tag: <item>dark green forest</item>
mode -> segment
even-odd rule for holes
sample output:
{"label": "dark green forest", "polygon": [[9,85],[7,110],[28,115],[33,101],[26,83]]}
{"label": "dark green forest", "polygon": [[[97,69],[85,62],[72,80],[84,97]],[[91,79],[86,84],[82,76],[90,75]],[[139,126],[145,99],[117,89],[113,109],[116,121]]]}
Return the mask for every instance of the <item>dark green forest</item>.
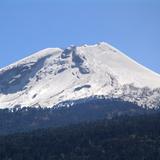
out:
{"label": "dark green forest", "polygon": [[155,114],[149,114],[130,116],[124,115],[120,116],[116,116],[110,120],[108,119],[99,120],[95,122],[90,122],[72,125],[64,127],[44,129],[34,131],[26,133],[19,133],[11,135],[4,136],[0,136],[0,160],[160,160],[160,112]]}
{"label": "dark green forest", "polygon": [[74,106],[66,107],[42,108],[41,107],[37,108],[23,107],[25,108],[14,108],[13,110],[5,109],[1,109],[0,112],[0,135],[3,134],[10,134],[14,133],[19,132],[29,131],[42,128],[56,127],[60,126],[64,126],[72,124],[77,124],[83,122],[93,121],[106,118],[110,119],[116,115],[120,115],[127,114],[132,115],[139,114],[143,114],[147,112],[153,112],[155,111],[146,110],[141,107],[140,107],[133,103],[127,102],[122,101],[118,99],[93,99],[95,100],[80,102],[75,102]]}

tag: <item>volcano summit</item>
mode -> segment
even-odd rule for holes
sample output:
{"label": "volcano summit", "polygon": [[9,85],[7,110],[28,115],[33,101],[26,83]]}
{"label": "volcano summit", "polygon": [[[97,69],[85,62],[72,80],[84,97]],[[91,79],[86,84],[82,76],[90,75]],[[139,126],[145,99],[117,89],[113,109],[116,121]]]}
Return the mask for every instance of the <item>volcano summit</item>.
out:
{"label": "volcano summit", "polygon": [[106,43],[102,42],[94,45],[72,46],[65,49],[55,48],[48,48],[40,51],[34,54],[4,68],[0,69],[0,108],[12,108],[18,105],[22,107],[35,107],[39,106],[44,107],[53,107],[67,101],[73,102],[77,100],[97,97],[100,98],[102,97],[107,99],[112,98],[119,98],[125,101],[133,102],[141,106],[146,106],[150,108],[154,108],[160,104],[160,75],[150,70],[139,64],[118,50]]}

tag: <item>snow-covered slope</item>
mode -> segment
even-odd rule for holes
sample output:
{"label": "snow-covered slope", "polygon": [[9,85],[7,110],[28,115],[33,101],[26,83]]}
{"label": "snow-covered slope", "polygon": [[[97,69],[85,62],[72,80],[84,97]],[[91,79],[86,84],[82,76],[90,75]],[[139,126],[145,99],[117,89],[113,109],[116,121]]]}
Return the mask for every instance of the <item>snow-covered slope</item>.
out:
{"label": "snow-covered slope", "polygon": [[103,42],[93,45],[85,45],[78,47],[72,46],[65,49],[55,48],[49,48],[38,52],[26,58],[4,68],[0,69],[0,108],[11,108],[17,105],[26,106],[34,106],[51,107],[61,102],[68,100],[73,100],[90,97],[103,95],[107,98],[116,97],[129,101],[135,102],[140,105],[146,105],[150,107],[153,107],[159,103],[160,95],[160,75],[157,74],[139,64],[108,44]]}

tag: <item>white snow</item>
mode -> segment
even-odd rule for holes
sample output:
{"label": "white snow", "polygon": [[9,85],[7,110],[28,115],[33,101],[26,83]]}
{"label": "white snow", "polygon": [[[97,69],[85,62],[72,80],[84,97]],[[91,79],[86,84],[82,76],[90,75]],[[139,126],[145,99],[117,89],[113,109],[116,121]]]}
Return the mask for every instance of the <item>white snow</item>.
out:
{"label": "white snow", "polygon": [[[139,64],[118,50],[106,43],[102,42],[94,45],[85,45],[78,47],[72,46],[64,50],[59,48],[49,48],[38,52],[26,58],[4,68],[0,69],[0,108],[11,108],[17,105],[26,106],[34,106],[51,107],[60,102],[88,97],[96,95],[103,95],[111,97],[121,97],[126,95],[123,99],[131,101],[136,101],[139,105],[149,104],[153,101],[154,103],[160,96],[157,89],[155,93],[155,88],[160,88],[160,75]],[[151,94],[141,99],[143,93],[144,87],[148,87]],[[138,97],[133,91],[133,87],[124,87],[126,86],[135,86]]]}

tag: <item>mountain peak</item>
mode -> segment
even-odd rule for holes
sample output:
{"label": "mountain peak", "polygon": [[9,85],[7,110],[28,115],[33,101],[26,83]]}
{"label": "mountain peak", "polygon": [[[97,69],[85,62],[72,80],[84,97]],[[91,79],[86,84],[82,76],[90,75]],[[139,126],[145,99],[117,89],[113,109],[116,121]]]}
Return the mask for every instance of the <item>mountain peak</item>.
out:
{"label": "mountain peak", "polygon": [[[160,76],[141,65],[110,45],[104,42],[101,42],[94,45],[70,46],[65,49],[55,48],[47,48],[6,67],[0,70],[0,107],[12,107],[17,105],[26,106],[37,106],[50,107],[67,100],[72,100],[90,97],[91,96],[98,96],[102,95],[108,97],[125,97],[125,99],[135,101],[140,104],[145,105],[157,99],[158,92],[157,88],[160,88]],[[148,97],[143,93],[146,87],[150,89],[147,91]]]}

